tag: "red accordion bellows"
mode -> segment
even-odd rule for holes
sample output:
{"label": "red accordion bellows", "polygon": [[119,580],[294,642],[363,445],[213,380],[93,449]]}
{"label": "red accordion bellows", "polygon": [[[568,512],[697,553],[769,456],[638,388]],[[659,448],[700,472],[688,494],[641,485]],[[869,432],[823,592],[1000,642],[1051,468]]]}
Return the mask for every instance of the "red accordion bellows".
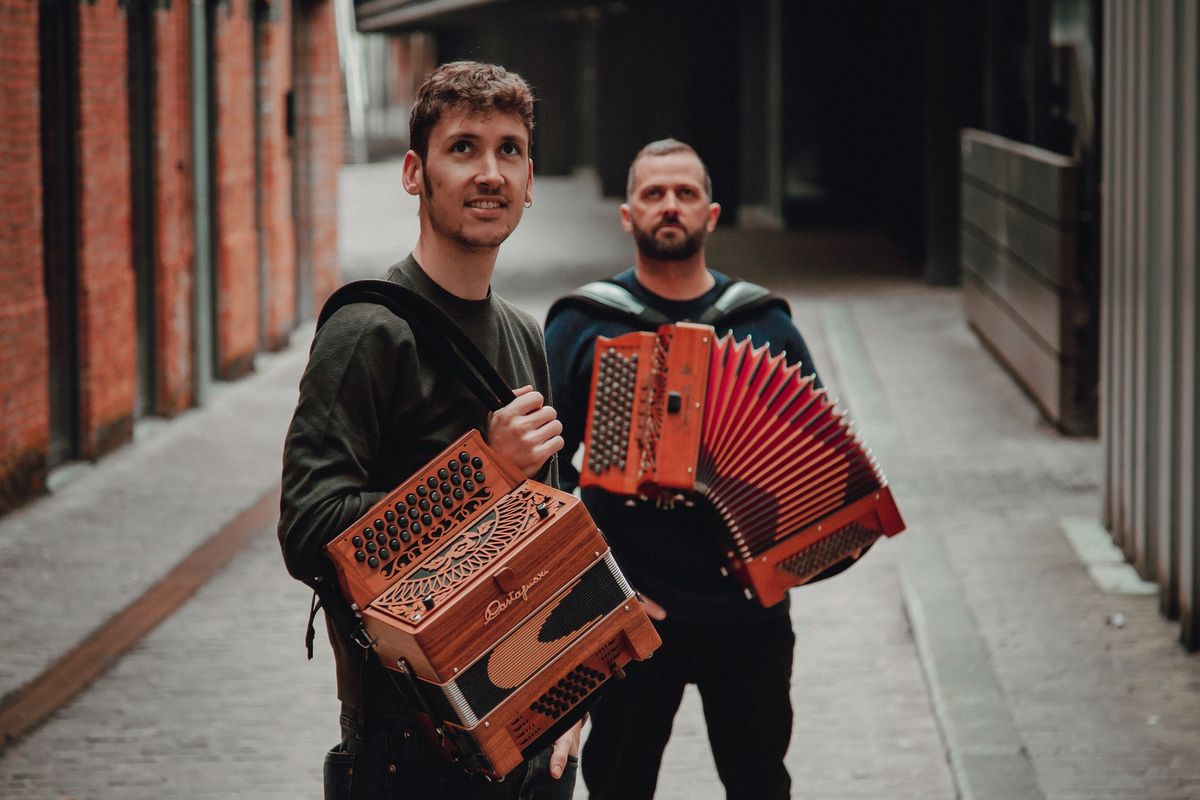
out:
{"label": "red accordion bellows", "polygon": [[657,333],[639,332],[597,341],[581,485],[673,503],[696,491],[711,501],[730,531],[726,554],[735,577],[767,607],[781,601],[788,590],[846,558],[856,555],[882,535],[893,536],[905,528],[880,469],[845,415],[810,376],[801,376],[798,365],[786,365],[783,355],[771,356],[766,346],[753,348],[749,339],[735,342],[730,334],[718,339],[710,326],[680,323],[660,327]]}

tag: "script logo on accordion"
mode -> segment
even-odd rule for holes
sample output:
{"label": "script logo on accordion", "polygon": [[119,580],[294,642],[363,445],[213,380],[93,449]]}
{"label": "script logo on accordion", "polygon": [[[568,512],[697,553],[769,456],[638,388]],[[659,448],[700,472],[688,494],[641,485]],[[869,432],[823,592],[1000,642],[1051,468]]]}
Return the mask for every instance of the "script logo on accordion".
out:
{"label": "script logo on accordion", "polygon": [[528,591],[539,582],[548,574],[548,570],[540,570],[528,583],[522,584],[521,588],[510,591],[505,597],[491,601],[485,609],[484,618],[484,624],[487,625],[518,600],[528,601]]}

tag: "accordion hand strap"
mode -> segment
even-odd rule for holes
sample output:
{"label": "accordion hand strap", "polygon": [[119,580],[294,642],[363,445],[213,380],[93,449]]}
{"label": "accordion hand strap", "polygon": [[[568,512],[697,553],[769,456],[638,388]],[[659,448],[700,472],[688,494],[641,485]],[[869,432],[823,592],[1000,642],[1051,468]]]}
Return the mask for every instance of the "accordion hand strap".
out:
{"label": "accordion hand strap", "polygon": [[493,412],[514,400],[514,392],[479,349],[454,321],[430,301],[408,288],[387,280],[365,279],[349,283],[336,290],[324,304],[317,321],[317,330],[341,307],[356,303],[372,303],[384,306],[409,323],[423,345],[443,356],[470,390]]}

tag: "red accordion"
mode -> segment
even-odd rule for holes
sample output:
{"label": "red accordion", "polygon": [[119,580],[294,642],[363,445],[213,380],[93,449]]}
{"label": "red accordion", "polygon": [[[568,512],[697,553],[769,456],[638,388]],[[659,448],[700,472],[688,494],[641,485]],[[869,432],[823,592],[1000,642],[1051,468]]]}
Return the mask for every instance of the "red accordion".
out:
{"label": "red accordion", "polygon": [[345,596],[359,616],[382,663],[412,686],[435,726],[470,769],[498,777],[507,773],[580,718],[593,692],[632,659],[646,659],[661,642],[587,511],[577,498],[526,478],[512,463],[486,445],[477,431],[469,432],[386,497],[326,546]]}
{"label": "red accordion", "polygon": [[580,484],[670,504],[688,500],[693,491],[707,498],[719,513],[729,533],[726,551],[731,570],[747,591],[766,607],[781,602],[789,588],[803,583],[829,567],[857,554],[881,536],[894,536],[905,527],[878,465],[847,419],[810,376],[801,376],[798,365],[786,365],[783,355],[771,356],[766,346],[753,348],[749,339],[735,342],[730,334],[718,339],[712,326],[680,323],[597,341]]}

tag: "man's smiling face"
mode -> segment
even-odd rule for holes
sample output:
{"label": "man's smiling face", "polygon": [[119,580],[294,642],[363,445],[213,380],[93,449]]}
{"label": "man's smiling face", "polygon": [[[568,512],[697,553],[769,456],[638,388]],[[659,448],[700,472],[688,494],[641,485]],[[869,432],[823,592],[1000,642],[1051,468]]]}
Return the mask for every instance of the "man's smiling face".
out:
{"label": "man's smiling face", "polygon": [[524,204],[532,199],[533,166],[528,154],[529,136],[524,124],[517,116],[505,113],[458,113],[451,111],[443,115],[431,130],[424,164],[416,163],[413,167],[421,169],[420,186],[423,212],[427,217],[431,233],[469,249],[497,248],[516,227],[522,216]]}

